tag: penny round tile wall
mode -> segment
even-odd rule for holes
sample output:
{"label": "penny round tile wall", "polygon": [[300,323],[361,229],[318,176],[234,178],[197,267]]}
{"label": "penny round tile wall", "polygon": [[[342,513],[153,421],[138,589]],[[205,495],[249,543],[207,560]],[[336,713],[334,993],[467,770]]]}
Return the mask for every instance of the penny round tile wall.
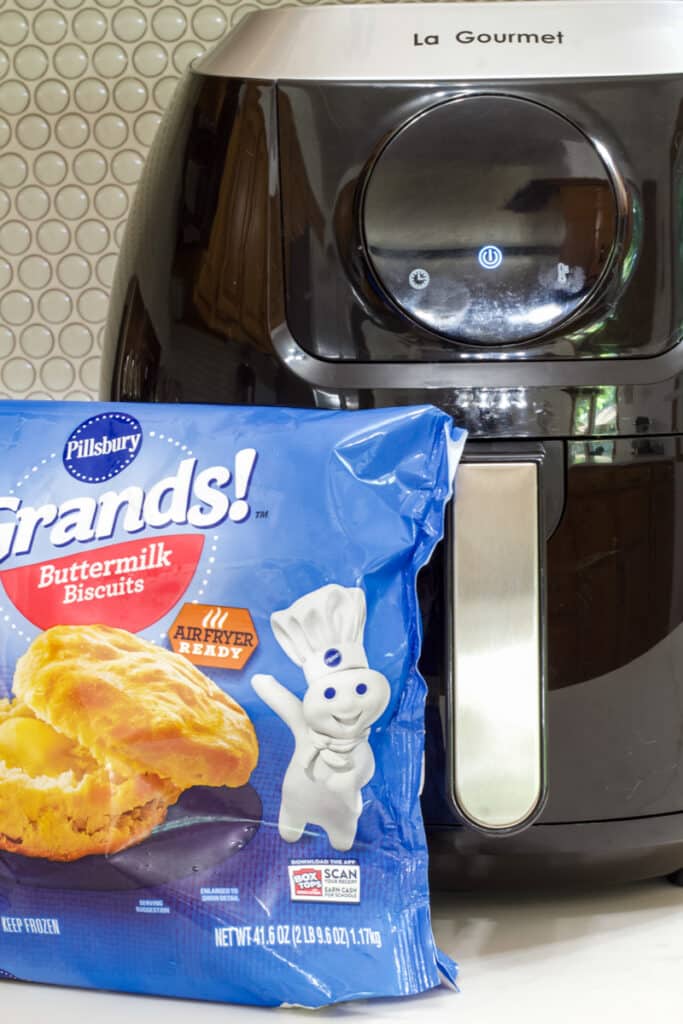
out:
{"label": "penny round tile wall", "polygon": [[0,0],[0,397],[90,399],[97,394],[102,333],[117,256],[132,196],[161,117],[186,66],[213,44],[249,10],[278,3],[185,0]]}

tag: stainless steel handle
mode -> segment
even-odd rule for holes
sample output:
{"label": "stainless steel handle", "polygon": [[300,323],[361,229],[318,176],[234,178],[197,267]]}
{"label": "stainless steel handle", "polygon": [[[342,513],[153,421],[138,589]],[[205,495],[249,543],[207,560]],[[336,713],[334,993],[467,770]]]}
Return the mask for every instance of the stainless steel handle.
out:
{"label": "stainless steel handle", "polygon": [[544,664],[541,606],[543,549],[539,495],[540,458],[530,458],[524,461],[502,460],[463,463],[457,476],[450,551],[452,630],[450,641],[450,682],[448,698],[449,771],[451,798],[461,816],[474,827],[489,832],[511,832],[526,827],[541,810],[545,793]]}

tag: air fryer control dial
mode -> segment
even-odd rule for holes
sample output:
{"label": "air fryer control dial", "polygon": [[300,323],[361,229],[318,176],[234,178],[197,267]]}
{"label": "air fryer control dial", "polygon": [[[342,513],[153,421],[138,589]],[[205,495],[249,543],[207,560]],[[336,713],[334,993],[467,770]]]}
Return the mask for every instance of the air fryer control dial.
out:
{"label": "air fryer control dial", "polygon": [[595,290],[612,255],[616,240],[618,211],[610,173],[592,142],[566,118],[533,101],[495,95],[458,98],[433,107],[409,122],[390,139],[371,168],[362,202],[362,226],[367,255],[381,288],[401,310],[420,325],[452,340],[482,345],[511,344],[541,335],[570,318]]}

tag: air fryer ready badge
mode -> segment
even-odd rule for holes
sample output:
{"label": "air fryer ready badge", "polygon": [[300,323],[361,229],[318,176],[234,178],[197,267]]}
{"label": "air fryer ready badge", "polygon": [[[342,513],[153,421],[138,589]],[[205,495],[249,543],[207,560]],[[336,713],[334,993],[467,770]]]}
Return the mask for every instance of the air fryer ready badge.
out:
{"label": "air fryer ready badge", "polygon": [[433,947],[429,915],[426,848],[419,807],[425,685],[417,671],[420,635],[415,579],[443,532],[443,517],[464,438],[445,415],[430,407],[346,413],[276,409],[0,402],[0,975],[40,981],[269,1005],[289,1002],[311,1006],[358,997],[408,994],[432,987],[455,967]]}

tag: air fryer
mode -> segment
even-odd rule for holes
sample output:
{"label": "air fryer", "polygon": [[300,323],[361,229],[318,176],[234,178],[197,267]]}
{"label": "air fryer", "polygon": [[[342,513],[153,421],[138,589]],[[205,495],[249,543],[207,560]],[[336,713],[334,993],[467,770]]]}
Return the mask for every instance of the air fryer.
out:
{"label": "air fryer", "polygon": [[678,2],[565,2],[379,5],[278,9],[250,14],[181,84],[147,162],[119,262],[105,347],[103,396],[117,400],[276,404],[348,410],[431,402],[470,432],[445,542],[420,582],[425,636],[422,668],[429,685],[424,801],[434,882],[445,887],[571,880],[594,883],[674,874],[683,868],[683,407],[682,397],[683,9]]}

